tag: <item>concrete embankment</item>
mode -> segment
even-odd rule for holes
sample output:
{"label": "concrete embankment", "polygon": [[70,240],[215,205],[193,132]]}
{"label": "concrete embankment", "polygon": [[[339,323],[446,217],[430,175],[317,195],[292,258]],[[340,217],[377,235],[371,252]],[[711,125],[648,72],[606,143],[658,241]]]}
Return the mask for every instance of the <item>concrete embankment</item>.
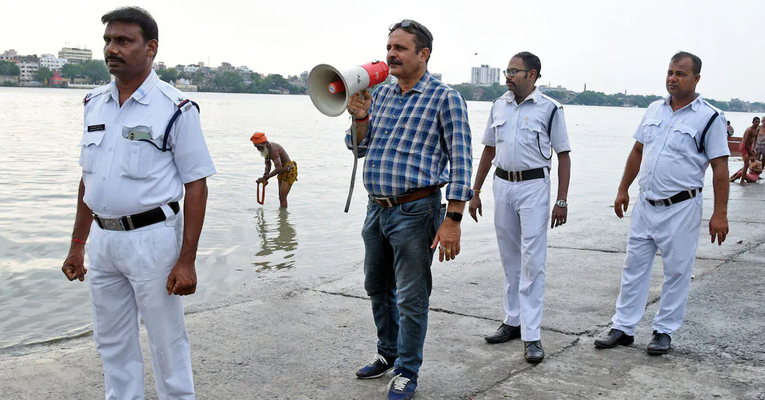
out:
{"label": "concrete embankment", "polygon": [[[662,275],[661,260],[657,257],[647,309],[632,346],[600,351],[591,345],[595,336],[607,330],[618,291],[629,219],[617,220],[611,209],[590,212],[585,219],[572,215],[567,226],[550,232],[542,339],[548,357],[536,367],[524,362],[521,341],[489,346],[482,337],[496,329],[502,320],[502,273],[494,240],[471,241],[455,263],[433,263],[434,281],[429,326],[417,399],[648,399],[765,399],[765,184],[741,188],[732,186],[729,206],[730,236],[722,247],[710,244],[707,226],[713,203],[711,187],[704,191],[705,211],[700,234],[700,242],[685,323],[674,336],[672,353],[657,358],[646,355],[645,348],[650,339],[652,318],[657,309]],[[370,307],[364,291],[360,264],[323,276],[313,284],[293,282],[257,286],[252,292],[240,294],[222,305],[187,314],[198,399],[384,399],[387,379],[359,381],[353,371],[369,361],[375,349],[375,333]],[[0,399],[94,399],[103,397],[103,375],[92,337],[29,348],[25,354],[0,355]],[[147,399],[156,398],[145,332],[142,336],[146,360]]]}

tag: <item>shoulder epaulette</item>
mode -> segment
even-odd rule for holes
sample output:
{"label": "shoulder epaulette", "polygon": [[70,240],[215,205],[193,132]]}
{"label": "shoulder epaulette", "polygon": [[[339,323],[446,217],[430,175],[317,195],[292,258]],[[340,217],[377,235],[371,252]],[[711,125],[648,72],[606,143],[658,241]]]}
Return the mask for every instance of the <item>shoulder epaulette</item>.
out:
{"label": "shoulder epaulette", "polygon": [[549,96],[542,93],[540,93],[541,97],[551,102],[557,108],[561,108],[563,107],[561,103]]}
{"label": "shoulder epaulette", "polygon": [[177,89],[171,85],[163,82],[158,82],[157,85],[161,92],[167,97],[177,106],[178,106],[182,103],[187,100],[187,98],[184,93]]}
{"label": "shoulder epaulette", "polygon": [[102,86],[99,87],[94,89],[85,96],[83,100],[83,105],[85,105],[91,100],[94,98],[99,96],[109,90],[111,84]]}
{"label": "shoulder epaulette", "polygon": [[724,114],[724,112],[720,109],[714,106],[706,100],[702,98],[702,102],[708,106],[713,110],[719,114]]}

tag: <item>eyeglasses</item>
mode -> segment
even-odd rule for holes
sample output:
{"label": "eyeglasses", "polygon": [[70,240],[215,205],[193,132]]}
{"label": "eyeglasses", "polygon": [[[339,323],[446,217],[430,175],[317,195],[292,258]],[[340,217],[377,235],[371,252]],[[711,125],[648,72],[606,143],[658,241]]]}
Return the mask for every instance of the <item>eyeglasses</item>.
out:
{"label": "eyeglasses", "polygon": [[512,69],[508,69],[503,71],[503,73],[506,78],[510,78],[515,77],[518,73],[519,72],[528,72],[532,70],[533,69],[518,69],[514,68]]}
{"label": "eyeglasses", "polygon": [[428,41],[428,45],[425,47],[431,48],[432,44],[433,38],[431,34],[428,29],[423,26],[415,21],[406,19],[397,24],[394,24],[390,29],[391,32],[396,29],[401,28],[407,28],[412,27],[417,30],[421,33],[426,37]]}

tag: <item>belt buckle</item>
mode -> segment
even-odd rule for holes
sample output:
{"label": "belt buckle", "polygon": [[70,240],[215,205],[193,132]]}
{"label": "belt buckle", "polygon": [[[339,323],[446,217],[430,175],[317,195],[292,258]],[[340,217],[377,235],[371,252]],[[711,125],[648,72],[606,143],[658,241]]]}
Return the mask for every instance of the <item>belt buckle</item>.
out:
{"label": "belt buckle", "polygon": [[515,181],[518,182],[522,182],[523,180],[521,171],[514,171],[515,176],[516,174]]}
{"label": "belt buckle", "polygon": [[125,230],[121,220],[117,219],[101,219],[102,224],[104,227],[104,229],[116,231],[123,231]]}

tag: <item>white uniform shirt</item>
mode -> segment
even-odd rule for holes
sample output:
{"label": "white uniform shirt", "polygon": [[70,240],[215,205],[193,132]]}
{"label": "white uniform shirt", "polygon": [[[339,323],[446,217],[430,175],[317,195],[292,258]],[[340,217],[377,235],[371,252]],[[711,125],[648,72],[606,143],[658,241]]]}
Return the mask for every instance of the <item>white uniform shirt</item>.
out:
{"label": "white uniform shirt", "polygon": [[[705,103],[698,93],[696,99],[684,107],[674,112],[669,103],[670,97],[651,103],[633,137],[644,145],[639,177],[640,189],[645,198],[652,200],[660,200],[672,197],[682,191],[704,187],[704,174],[711,159],[730,155],[727,139],[726,119],[722,112]],[[703,130],[715,112],[720,113],[708,130],[705,139],[705,152],[699,153],[698,148]]]}
{"label": "white uniform shirt", "polygon": [[[518,105],[512,92],[508,91],[493,103],[485,131],[482,140],[482,144],[496,148],[495,158],[491,161],[493,165],[507,171],[522,171],[544,167],[551,168],[551,161],[546,159],[552,156],[550,148],[551,143],[556,153],[566,152],[571,150],[567,133],[563,109],[558,102],[543,94],[536,89],[530,94]],[[554,117],[551,131],[548,126],[552,111],[555,107],[559,108]]]}
{"label": "white uniform shirt", "polygon": [[183,185],[211,175],[216,172],[202,133],[198,111],[190,102],[184,105],[182,114],[176,119],[168,139],[168,151],[163,153],[148,142],[136,140],[142,138],[149,139],[161,149],[166,128],[172,116],[178,109],[177,105],[186,98],[183,93],[163,81],[152,71],[141,86],[120,107],[118,90],[114,82],[93,90],[86,98],[84,117],[84,133],[80,145],[82,149],[79,162],[82,167],[85,188],[84,201],[93,212],[102,217],[110,218],[135,214],[181,199],[183,195]]}

